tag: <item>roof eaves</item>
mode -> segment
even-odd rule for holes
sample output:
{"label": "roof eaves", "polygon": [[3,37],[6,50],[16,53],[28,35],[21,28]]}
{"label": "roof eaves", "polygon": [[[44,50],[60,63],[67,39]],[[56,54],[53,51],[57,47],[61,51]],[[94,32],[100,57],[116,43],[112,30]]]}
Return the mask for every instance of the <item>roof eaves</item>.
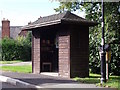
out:
{"label": "roof eaves", "polygon": [[56,20],[52,21],[42,23],[36,24],[32,24],[22,27],[22,29],[31,29],[40,27],[52,25],[61,23],[61,19]]}
{"label": "roof eaves", "polygon": [[86,25],[85,24],[89,26],[94,26],[99,24],[97,22],[84,20],[74,19],[62,18],[62,20],[60,21],[66,22],[64,21],[76,23],[82,24]]}

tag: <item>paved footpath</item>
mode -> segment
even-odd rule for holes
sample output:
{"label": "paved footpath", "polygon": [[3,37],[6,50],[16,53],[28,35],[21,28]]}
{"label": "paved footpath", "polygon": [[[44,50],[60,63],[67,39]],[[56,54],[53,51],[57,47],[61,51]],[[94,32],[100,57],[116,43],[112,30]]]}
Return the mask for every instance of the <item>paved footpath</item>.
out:
{"label": "paved footpath", "polygon": [[31,61],[27,61],[25,62],[21,62],[10,64],[0,64],[0,66],[15,66],[28,65],[32,65],[32,62]]}
{"label": "paved footpath", "polygon": [[[92,84],[85,84],[79,83],[75,81],[68,79],[60,77],[50,76],[38,74],[28,74],[22,73],[8,72],[2,72],[2,76],[10,77],[16,80],[19,80],[23,82],[28,83],[32,85],[35,85],[35,87],[40,88],[99,88],[101,87],[96,87],[96,85]],[[116,90],[114,89],[108,89],[111,90]]]}

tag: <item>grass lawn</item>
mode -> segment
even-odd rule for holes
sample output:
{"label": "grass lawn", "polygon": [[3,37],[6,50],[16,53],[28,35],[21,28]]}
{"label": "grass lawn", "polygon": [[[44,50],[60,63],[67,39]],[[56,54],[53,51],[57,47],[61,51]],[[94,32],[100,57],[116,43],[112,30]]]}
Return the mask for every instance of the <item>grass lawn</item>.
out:
{"label": "grass lawn", "polygon": [[21,60],[14,60],[12,61],[0,61],[0,64],[11,64],[20,62],[24,62]]}
{"label": "grass lawn", "polygon": [[[99,86],[100,86],[100,77],[102,77],[98,74],[90,74],[89,78],[77,78],[79,77],[74,78],[74,80],[79,82],[86,83],[95,84]],[[109,80],[105,83],[104,82],[103,87],[107,86],[106,87],[118,88],[118,86],[120,87],[120,76],[110,76]],[[118,84],[119,84],[119,85],[118,85]]]}
{"label": "grass lawn", "polygon": [[26,65],[22,66],[2,66],[1,65],[0,70],[7,71],[17,72],[24,73],[31,73],[32,71],[32,65]]}

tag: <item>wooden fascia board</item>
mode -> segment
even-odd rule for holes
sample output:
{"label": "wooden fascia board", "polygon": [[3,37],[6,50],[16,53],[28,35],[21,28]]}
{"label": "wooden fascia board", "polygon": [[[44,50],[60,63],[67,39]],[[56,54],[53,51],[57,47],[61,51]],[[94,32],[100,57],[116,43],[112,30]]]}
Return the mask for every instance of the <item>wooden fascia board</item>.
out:
{"label": "wooden fascia board", "polygon": [[46,22],[37,24],[33,24],[22,27],[22,29],[27,29],[25,30],[32,29],[40,27],[52,25],[61,23],[61,22],[60,18],[59,20],[57,20]]}

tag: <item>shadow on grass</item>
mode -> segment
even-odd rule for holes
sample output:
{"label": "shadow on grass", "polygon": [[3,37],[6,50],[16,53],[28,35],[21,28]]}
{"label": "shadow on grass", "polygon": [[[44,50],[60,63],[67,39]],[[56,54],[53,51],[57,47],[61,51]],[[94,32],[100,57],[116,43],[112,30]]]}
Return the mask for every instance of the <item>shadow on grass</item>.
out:
{"label": "shadow on grass", "polygon": [[89,76],[89,78],[100,78],[100,76]]}
{"label": "shadow on grass", "polygon": [[120,76],[110,76],[110,79],[115,79],[120,80]]}

